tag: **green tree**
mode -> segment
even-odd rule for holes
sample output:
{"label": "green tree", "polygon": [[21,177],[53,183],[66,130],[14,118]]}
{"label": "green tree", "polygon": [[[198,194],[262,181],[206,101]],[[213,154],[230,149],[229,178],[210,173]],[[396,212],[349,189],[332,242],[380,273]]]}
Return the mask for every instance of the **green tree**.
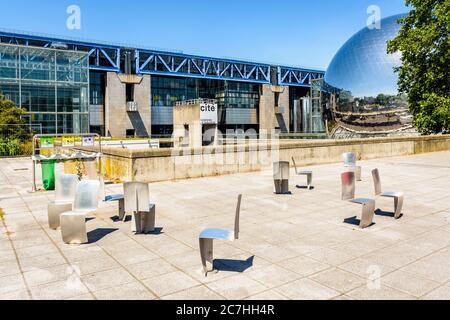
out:
{"label": "green tree", "polygon": [[382,94],[379,94],[376,98],[376,100],[375,98],[377,104],[381,106],[383,106],[387,105],[390,101],[390,96]]}
{"label": "green tree", "polygon": [[450,132],[450,10],[450,0],[406,0],[406,5],[410,6],[411,10],[408,15],[398,21],[402,26],[398,36],[388,43],[388,53],[401,52],[402,56],[402,65],[396,70],[399,74],[399,89],[401,93],[407,94],[410,110],[414,118],[414,124],[422,134],[445,133]]}
{"label": "green tree", "polygon": [[27,127],[25,121],[21,118],[27,113],[24,109],[17,107],[12,101],[8,100],[2,95],[0,93],[0,137],[10,139],[18,139],[22,141],[28,140],[30,137],[30,133]]}

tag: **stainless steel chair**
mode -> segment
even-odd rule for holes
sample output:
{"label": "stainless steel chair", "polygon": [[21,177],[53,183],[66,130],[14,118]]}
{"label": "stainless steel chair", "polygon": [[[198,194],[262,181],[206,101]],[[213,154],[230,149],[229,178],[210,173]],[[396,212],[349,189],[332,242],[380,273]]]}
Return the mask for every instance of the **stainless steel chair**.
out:
{"label": "stainless steel chair", "polygon": [[129,212],[132,213],[132,232],[139,233],[147,233],[154,232],[155,228],[156,211],[156,207],[154,204],[150,204],[149,189],[148,183],[132,182],[124,184],[125,199],[124,204],[125,212]]}
{"label": "stainless steel chair", "polygon": [[214,239],[221,240],[230,241],[239,240],[240,224],[240,210],[242,198],[242,195],[239,195],[237,205],[235,217],[235,223],[234,230],[222,229],[207,229],[203,230],[199,236],[199,243],[201,259],[204,271],[206,277],[209,272],[214,272],[213,265],[213,243]]}
{"label": "stainless steel chair", "polygon": [[341,174],[342,188],[342,200],[362,205],[362,212],[360,222],[360,228],[366,228],[372,225],[375,211],[375,200],[368,198],[355,198],[355,185],[356,187],[355,178],[355,172],[345,172]]}
{"label": "stainless steel chair", "polygon": [[106,202],[112,202],[116,201],[118,202],[119,220],[124,221],[125,221],[126,217],[125,206],[125,198],[124,194],[117,194],[115,195],[110,195],[105,197],[104,200]]}
{"label": "stainless steel chair", "polygon": [[75,175],[66,174],[56,175],[55,190],[55,200],[48,203],[48,217],[49,227],[54,230],[58,229],[60,226],[60,215],[64,212],[71,211],[75,197],[77,185],[78,185],[78,177]]}
{"label": "stainless steel chair", "polygon": [[404,194],[401,192],[382,192],[381,183],[380,177],[378,169],[374,169],[372,172],[373,180],[374,181],[375,195],[383,197],[394,198],[394,206],[395,210],[394,215],[395,219],[397,219],[401,218],[404,199]]}
{"label": "stainless steel chair", "polygon": [[290,163],[287,161],[282,161],[278,162],[273,163],[273,172],[274,182],[275,188],[274,193],[279,194],[290,194],[289,187]]}
{"label": "stainless steel chair", "polygon": [[356,182],[357,181],[361,181],[361,170],[362,172],[361,166],[357,166],[356,163],[356,156],[355,154],[351,152],[346,152],[348,153],[344,153],[342,156],[344,163],[344,167],[346,167],[348,171],[351,171],[355,173]]}
{"label": "stainless steel chair", "polygon": [[[310,170],[306,170],[298,171],[296,163],[294,157],[292,157],[292,161],[294,166],[296,175],[301,176],[306,176],[307,178],[307,187],[310,191],[313,188],[312,183],[313,176],[313,172]],[[297,188],[303,188],[303,186],[297,185]]]}
{"label": "stainless steel chair", "polygon": [[125,198],[124,194],[120,194],[110,195],[106,196],[105,188],[105,184],[103,176],[99,175],[101,176],[99,178],[101,187],[100,190],[100,198],[105,202],[118,202],[118,212],[119,220],[124,221],[126,217],[124,205]]}
{"label": "stainless steel chair", "polygon": [[72,211],[65,212],[61,214],[61,233],[64,242],[68,244],[80,244],[87,243],[88,241],[86,229],[86,216],[97,209],[99,200],[100,184],[99,180],[86,180],[80,182],[77,188],[75,199]]}

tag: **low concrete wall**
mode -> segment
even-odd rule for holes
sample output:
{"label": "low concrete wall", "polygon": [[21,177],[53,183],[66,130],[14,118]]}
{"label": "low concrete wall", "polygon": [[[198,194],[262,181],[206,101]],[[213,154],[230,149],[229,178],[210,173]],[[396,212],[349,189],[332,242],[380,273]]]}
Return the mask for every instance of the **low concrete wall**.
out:
{"label": "low concrete wall", "polygon": [[274,161],[283,160],[290,161],[293,156],[299,166],[340,162],[342,153],[347,152],[354,152],[359,160],[408,155],[430,152],[450,150],[450,135],[441,135],[439,136],[360,139],[350,140],[294,141],[287,140],[271,143],[259,143],[251,142],[244,145],[230,146],[206,147],[201,148],[127,150],[111,148],[104,148],[103,170],[107,178],[115,180],[152,182],[229,174],[241,172],[257,171],[271,168]]}

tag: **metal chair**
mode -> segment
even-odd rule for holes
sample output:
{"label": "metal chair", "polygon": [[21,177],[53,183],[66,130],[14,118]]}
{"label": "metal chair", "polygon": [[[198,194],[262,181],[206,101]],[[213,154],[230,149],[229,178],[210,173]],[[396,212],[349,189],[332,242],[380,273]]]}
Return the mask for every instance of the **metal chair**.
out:
{"label": "metal chair", "polygon": [[203,230],[199,236],[199,241],[200,253],[203,267],[206,277],[208,273],[214,271],[213,266],[213,243],[214,239],[221,240],[230,241],[239,240],[240,210],[242,198],[242,195],[239,195],[237,205],[235,217],[235,223],[234,230],[222,229],[207,229]]}
{"label": "metal chair", "polygon": [[95,211],[98,207],[100,187],[100,182],[97,180],[86,180],[79,183],[76,193],[73,209],[72,211],[65,212],[61,214],[61,230],[63,241],[68,244],[80,244],[87,243],[88,241],[86,229],[86,216],[91,212]]}
{"label": "metal chair", "polygon": [[346,153],[345,152],[342,156],[344,163],[344,167],[345,167],[350,171],[354,172],[355,174],[356,181],[361,181],[361,166],[357,166],[356,163],[356,156],[354,153],[350,152]]}
{"label": "metal chair", "polygon": [[345,172],[341,174],[342,188],[342,200],[347,201],[353,203],[362,204],[362,210],[360,222],[360,228],[366,228],[372,225],[375,211],[375,200],[368,198],[355,198],[355,172]]}
{"label": "metal chair", "polygon": [[132,182],[124,183],[124,189],[125,197],[124,204],[125,212],[132,212],[132,232],[139,233],[147,233],[154,232],[155,228],[156,210],[155,204],[150,204],[149,189],[148,183]]}
{"label": "metal chair", "polygon": [[273,166],[273,173],[275,189],[274,192],[276,194],[290,194],[289,187],[290,163],[287,161],[281,161],[279,162],[275,162]]}
{"label": "metal chair", "polygon": [[112,202],[116,201],[118,202],[119,220],[124,221],[125,221],[126,217],[125,204],[125,198],[124,194],[117,194],[115,195],[111,195],[107,196],[104,198],[104,202]]}
{"label": "metal chair", "polygon": [[55,189],[55,200],[48,203],[48,217],[49,227],[54,230],[58,229],[60,226],[60,215],[64,212],[71,211],[72,209],[78,183],[78,179],[76,175],[64,174],[56,176]]}
{"label": "metal chair", "polygon": [[394,205],[395,211],[394,215],[395,219],[397,219],[401,218],[404,199],[404,194],[401,192],[382,192],[381,183],[378,169],[374,169],[372,172],[373,180],[374,181],[375,195],[383,197],[394,198]]}
{"label": "metal chair", "polygon": [[110,195],[106,196],[105,187],[105,182],[103,176],[100,175],[99,179],[101,188],[100,189],[100,198],[105,202],[113,202],[117,201],[118,203],[118,207],[119,215],[118,213],[119,218],[121,221],[125,221],[126,216],[125,212],[124,203],[124,198],[125,200],[124,194],[120,194]]}
{"label": "metal chair", "polygon": [[[300,176],[305,175],[307,178],[307,189],[311,190],[313,188],[312,183],[313,176],[313,172],[309,170],[306,170],[298,171],[294,157],[292,157],[292,161],[294,166],[296,175]],[[298,185],[297,184],[297,188],[303,188],[302,186]]]}

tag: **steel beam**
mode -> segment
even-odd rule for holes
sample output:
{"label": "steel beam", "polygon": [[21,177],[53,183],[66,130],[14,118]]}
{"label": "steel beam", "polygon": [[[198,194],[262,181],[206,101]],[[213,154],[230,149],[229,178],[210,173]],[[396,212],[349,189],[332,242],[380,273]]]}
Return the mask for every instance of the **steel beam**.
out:
{"label": "steel beam", "polygon": [[319,79],[324,77],[325,72],[317,70],[289,67],[284,67],[280,66],[282,67],[278,67],[278,81],[280,85],[291,86],[302,86],[311,87],[311,80]]}
{"label": "steel beam", "polygon": [[[224,80],[230,80],[254,83],[271,84],[271,68],[278,68],[278,85],[289,86],[298,86],[311,87],[311,80],[324,78],[324,71],[274,65],[254,62],[189,55],[181,53],[136,48],[132,48],[135,52],[136,74],[148,74]],[[121,51],[125,46],[89,42],[71,39],[62,39],[51,36],[46,36],[0,31],[0,41],[28,46],[49,47],[53,43],[61,43],[67,45],[69,50],[86,52],[90,58],[90,69],[106,71],[120,72],[120,59]]]}

